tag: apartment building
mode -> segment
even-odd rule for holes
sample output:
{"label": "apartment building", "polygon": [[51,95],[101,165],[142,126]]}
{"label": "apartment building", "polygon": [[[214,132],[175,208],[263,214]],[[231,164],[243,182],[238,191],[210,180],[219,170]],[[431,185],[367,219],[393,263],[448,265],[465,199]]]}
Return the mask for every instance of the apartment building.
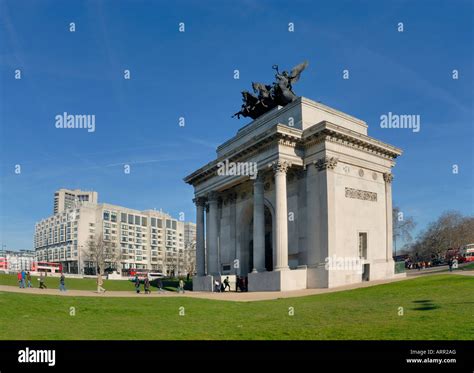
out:
{"label": "apartment building", "polygon": [[194,268],[190,258],[196,256],[189,253],[189,247],[195,249],[195,224],[178,220],[166,213],[155,210],[148,210],[142,211],[105,203],[90,202],[86,200],[80,201],[76,200],[73,206],[38,222],[35,228],[35,248],[39,261],[61,262],[65,272],[90,274],[95,273],[95,267],[90,257],[89,245],[91,241],[96,242],[100,240],[109,248],[113,254],[107,258],[107,267],[124,273],[133,268],[157,271],[169,275],[186,275],[188,268]]}
{"label": "apartment building", "polygon": [[98,196],[97,192],[91,191],[82,191],[78,189],[73,190],[69,189],[60,189],[54,193],[54,201],[53,214],[57,214],[73,208],[76,204],[84,202],[98,203]]}

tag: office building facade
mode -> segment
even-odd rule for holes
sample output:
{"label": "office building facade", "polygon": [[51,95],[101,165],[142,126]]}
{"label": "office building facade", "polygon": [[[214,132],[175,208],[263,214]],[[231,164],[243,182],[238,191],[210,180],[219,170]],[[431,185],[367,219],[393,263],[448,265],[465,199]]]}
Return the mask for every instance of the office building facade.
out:
{"label": "office building facade", "polygon": [[[34,244],[37,255],[39,261],[56,262],[61,263],[64,271],[69,273],[90,274],[95,273],[95,265],[91,254],[90,243],[102,241],[112,254],[107,256],[105,269],[114,270],[125,273],[134,268],[156,271],[169,275],[185,275],[190,267],[189,259],[196,256],[186,252],[186,248],[195,248],[195,224],[178,220],[161,211],[151,210],[141,211],[105,203],[96,203],[85,200],[80,201],[76,200],[73,205],[66,209],[36,223]],[[97,201],[97,192],[88,192],[94,194]]]}

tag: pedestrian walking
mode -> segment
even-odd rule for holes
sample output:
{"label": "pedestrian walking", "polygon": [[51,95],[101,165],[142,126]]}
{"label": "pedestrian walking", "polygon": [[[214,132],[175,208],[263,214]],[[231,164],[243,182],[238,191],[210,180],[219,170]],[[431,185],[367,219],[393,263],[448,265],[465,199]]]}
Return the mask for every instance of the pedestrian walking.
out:
{"label": "pedestrian walking", "polygon": [[452,272],[453,268],[453,261],[451,257],[448,261],[449,271],[450,272]]}
{"label": "pedestrian walking", "polygon": [[31,279],[31,275],[29,271],[28,271],[26,275],[27,281],[27,286],[28,288],[32,288]]}
{"label": "pedestrian walking", "polygon": [[183,279],[180,279],[179,282],[178,293],[181,293],[182,291],[183,295],[185,291],[184,290],[184,283]]}
{"label": "pedestrian walking", "polygon": [[228,287],[229,291],[231,291],[229,277],[227,276],[224,281],[224,291],[223,289],[224,293]]}
{"label": "pedestrian walking", "polygon": [[161,293],[163,293],[164,292],[163,287],[163,283],[161,278],[160,277],[157,281],[158,292]]}
{"label": "pedestrian walking", "polygon": [[138,275],[136,275],[135,278],[135,285],[136,293],[139,294],[140,292],[140,281],[138,277]]}
{"label": "pedestrian walking", "polygon": [[45,289],[48,287],[45,284],[45,274],[46,273],[42,272],[41,271],[39,281],[40,283],[39,288],[41,289]]}
{"label": "pedestrian walking", "polygon": [[145,294],[149,294],[151,293],[150,288],[150,282],[148,277],[146,274],[144,281],[144,290]]}
{"label": "pedestrian walking", "polygon": [[236,276],[236,290],[234,291],[238,292],[240,288],[240,277],[238,276]]}
{"label": "pedestrian walking", "polygon": [[99,271],[97,278],[97,293],[106,292],[106,289],[102,287],[103,283],[103,279],[101,274]]}
{"label": "pedestrian walking", "polygon": [[26,282],[26,274],[25,270],[23,270],[21,271],[22,279],[22,287],[25,288],[26,284],[25,286]]}
{"label": "pedestrian walking", "polygon": [[17,275],[18,282],[19,284],[19,288],[24,288],[24,282],[23,284],[22,274],[20,270]]}
{"label": "pedestrian walking", "polygon": [[61,273],[59,289],[61,291],[66,291],[65,282],[65,277],[63,273]]}

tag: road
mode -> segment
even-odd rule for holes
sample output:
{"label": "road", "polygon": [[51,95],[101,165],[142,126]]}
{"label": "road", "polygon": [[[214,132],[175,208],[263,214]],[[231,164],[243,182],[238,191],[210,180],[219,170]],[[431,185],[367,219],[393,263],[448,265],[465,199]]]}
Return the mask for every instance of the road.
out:
{"label": "road", "polygon": [[[441,265],[443,266],[439,266],[422,269],[421,270],[415,269],[407,270],[406,272],[408,277],[413,276],[418,276],[426,274],[448,271],[449,271],[449,269],[448,265]],[[459,265],[459,268],[461,268],[469,264],[470,263],[463,263]],[[461,271],[454,270],[453,273],[459,274],[463,274],[459,272]]]}

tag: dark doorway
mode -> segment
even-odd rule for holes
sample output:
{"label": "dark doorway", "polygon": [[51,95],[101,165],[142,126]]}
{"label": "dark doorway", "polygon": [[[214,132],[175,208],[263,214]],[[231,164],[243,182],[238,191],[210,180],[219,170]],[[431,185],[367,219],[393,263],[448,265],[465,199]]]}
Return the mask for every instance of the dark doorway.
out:
{"label": "dark doorway", "polygon": [[370,264],[363,264],[363,270],[362,277],[362,281],[369,281],[370,279]]}
{"label": "dark doorway", "polygon": [[[264,208],[265,230],[265,268],[268,272],[273,270],[273,232],[272,215],[270,210],[266,205]],[[254,252],[253,243],[253,218],[251,218],[248,228],[249,236],[248,248],[249,258],[248,256],[249,271],[252,271],[254,262],[253,259],[253,250]]]}

